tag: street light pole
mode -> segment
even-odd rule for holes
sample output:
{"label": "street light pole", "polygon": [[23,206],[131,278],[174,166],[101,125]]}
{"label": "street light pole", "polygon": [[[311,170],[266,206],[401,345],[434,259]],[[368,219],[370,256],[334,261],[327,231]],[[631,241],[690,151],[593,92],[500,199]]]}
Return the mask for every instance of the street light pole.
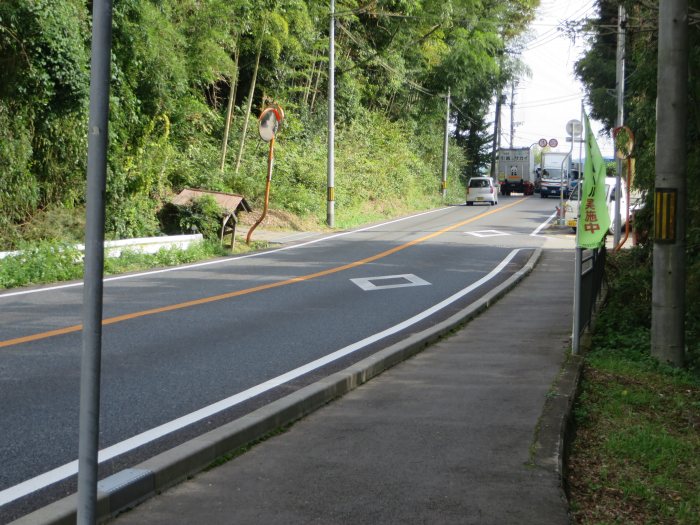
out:
{"label": "street light pole", "polygon": [[85,240],[82,347],[80,381],[77,523],[81,525],[92,525],[96,523],[99,429],[103,288],[105,206],[104,197],[106,179],[108,136],[109,96],[112,23],[112,0],[94,0],[92,14],[91,72],[88,134],[86,233]]}

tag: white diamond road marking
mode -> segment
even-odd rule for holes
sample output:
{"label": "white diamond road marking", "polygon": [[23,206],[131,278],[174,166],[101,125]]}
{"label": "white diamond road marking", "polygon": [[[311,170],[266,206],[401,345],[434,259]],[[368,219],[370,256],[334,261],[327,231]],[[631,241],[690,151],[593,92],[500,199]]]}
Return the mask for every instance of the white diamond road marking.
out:
{"label": "white diamond road marking", "polygon": [[506,236],[510,235],[509,233],[496,230],[485,230],[481,231],[465,232],[466,234],[482,238],[492,237],[499,236]]}
{"label": "white diamond road marking", "polygon": [[[368,291],[384,289],[420,286],[430,285],[430,283],[412,274],[403,274],[399,275],[384,276],[349,279],[364,291]],[[375,284],[378,281],[395,280],[402,279],[408,282],[403,283],[381,285]]]}

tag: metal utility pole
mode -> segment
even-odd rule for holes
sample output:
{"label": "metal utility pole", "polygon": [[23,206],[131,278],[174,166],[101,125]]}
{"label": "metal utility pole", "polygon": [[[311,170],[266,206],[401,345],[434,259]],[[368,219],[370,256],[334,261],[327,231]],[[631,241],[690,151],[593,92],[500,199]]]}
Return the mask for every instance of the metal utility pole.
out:
{"label": "metal utility pole", "polygon": [[491,165],[491,170],[490,172],[491,178],[495,180],[496,176],[496,160],[497,150],[500,146],[500,119],[502,96],[500,89],[497,95],[495,111],[494,132],[492,144]]}
{"label": "metal utility pole", "polygon": [[652,294],[651,354],[663,362],[683,367],[685,350],[685,267],[687,134],[688,30],[688,0],[667,0],[659,4],[659,28],[657,94],[657,122],[656,141],[654,227]]}
{"label": "metal utility pole", "polygon": [[450,89],[449,86],[446,98],[446,112],[444,136],[443,154],[442,171],[442,199],[446,199],[447,181],[448,157],[449,129],[450,105]]}
{"label": "metal utility pole", "polygon": [[335,38],[335,0],[330,0],[329,52],[328,93],[328,154],[327,177],[327,223],[330,228],[334,227],[335,210],[334,209],[334,138],[335,134],[334,115],[335,79],[335,62],[334,58]]}
{"label": "metal utility pole", "polygon": [[[579,175],[579,185],[581,185],[583,181],[583,174],[584,168],[582,156],[582,152],[583,144],[585,140],[583,136],[583,128],[582,130],[581,139],[579,143],[578,169]],[[584,104],[583,99],[581,102],[581,108],[580,121],[583,125],[585,115]],[[579,190],[579,202],[582,198],[582,192],[583,191]]]}
{"label": "metal utility pole", "polygon": [[[583,248],[579,246],[580,227],[576,229],[575,256],[574,289],[573,322],[572,337],[572,354],[577,355],[580,351],[581,319],[581,289],[583,269]],[[585,139],[581,133],[581,140],[579,142],[579,160],[578,165],[579,177],[577,185],[578,189],[579,213],[580,214],[583,191],[583,167],[581,161],[582,153],[582,145]],[[583,125],[585,116],[584,111],[584,105],[582,100],[581,109],[580,121]],[[583,133],[583,128],[580,132]]]}
{"label": "metal utility pole", "polygon": [[[624,6],[619,5],[618,10],[617,44],[616,61],[616,90],[617,106],[616,127],[620,127],[624,125],[624,98],[625,76],[625,51],[626,29],[626,14]],[[623,164],[623,160],[618,157],[617,161],[615,195],[615,208],[613,222],[615,226],[613,235],[614,239],[614,245],[618,246],[621,235],[621,177]]]}
{"label": "metal utility pole", "polygon": [[77,524],[90,525],[96,523],[97,480],[102,326],[105,208],[104,196],[106,183],[108,136],[109,94],[111,43],[112,8],[111,0],[94,0],[92,14],[91,73],[88,134],[87,185],[87,198],[83,308],[82,351],[80,383],[79,436]]}

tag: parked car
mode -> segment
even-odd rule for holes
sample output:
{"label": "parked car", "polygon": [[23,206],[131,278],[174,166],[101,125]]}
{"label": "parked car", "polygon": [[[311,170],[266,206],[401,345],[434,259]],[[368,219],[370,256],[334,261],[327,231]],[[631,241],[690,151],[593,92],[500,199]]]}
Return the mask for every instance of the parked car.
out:
{"label": "parked car", "polygon": [[489,177],[473,177],[469,179],[467,186],[466,205],[470,206],[476,203],[487,203],[491,205],[496,205],[498,202],[498,191],[494,185],[493,180]]}
{"label": "parked car", "polygon": [[[566,225],[576,231],[579,214],[579,187],[577,184],[565,205]],[[615,191],[616,177],[605,177],[606,193],[606,199],[608,211],[611,221],[609,232],[612,234],[615,230],[613,219],[615,212]],[[621,200],[620,205],[622,223],[619,229],[624,230],[626,221],[627,196],[625,179],[621,179]],[[640,197],[635,195],[631,200],[630,207],[630,217],[632,218],[635,212],[640,208],[643,201]]]}

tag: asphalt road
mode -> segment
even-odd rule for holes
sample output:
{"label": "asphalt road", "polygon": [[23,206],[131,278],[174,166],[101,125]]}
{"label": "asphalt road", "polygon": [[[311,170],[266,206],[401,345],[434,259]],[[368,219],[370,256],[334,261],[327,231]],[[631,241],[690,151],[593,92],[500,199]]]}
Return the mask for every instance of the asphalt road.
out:
{"label": "asphalt road", "polygon": [[[385,347],[428,324],[444,319],[513,274],[547,238],[536,233],[552,214],[553,201],[503,196],[497,207],[455,206],[244,257],[232,257],[166,271],[127,275],[105,282],[100,439],[102,475],[110,474],[237,417]],[[82,286],[75,284],[10,291],[0,295],[0,458],[0,510],[27,511],[74,490],[77,465]]]}

